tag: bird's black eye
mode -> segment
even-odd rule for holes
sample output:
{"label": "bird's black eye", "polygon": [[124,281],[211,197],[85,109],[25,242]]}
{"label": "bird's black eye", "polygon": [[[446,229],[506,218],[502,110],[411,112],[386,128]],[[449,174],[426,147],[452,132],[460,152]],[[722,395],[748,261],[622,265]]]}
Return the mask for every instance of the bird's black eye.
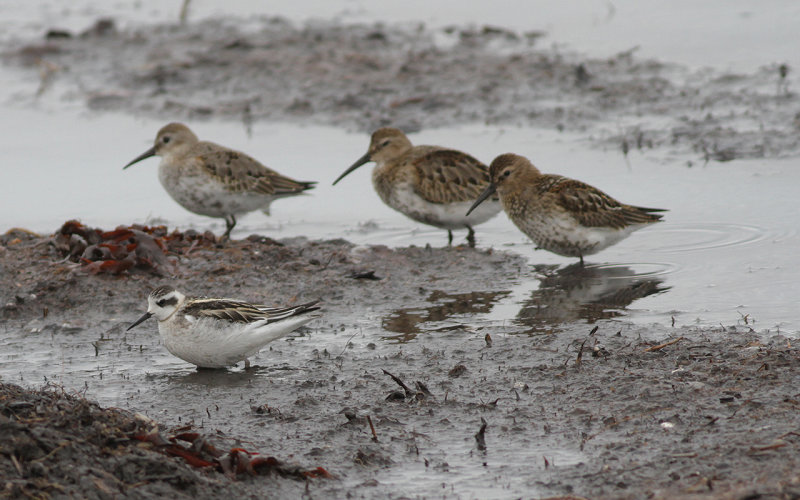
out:
{"label": "bird's black eye", "polygon": [[163,307],[166,303],[166,301],[165,299],[161,299],[156,302],[156,303],[159,307]]}
{"label": "bird's black eye", "polygon": [[165,136],[162,138],[162,142],[165,144],[169,143],[171,139],[170,136]]}
{"label": "bird's black eye", "polygon": [[508,177],[510,174],[511,173],[510,170],[506,170],[503,174],[503,177]]}
{"label": "bird's black eye", "polygon": [[389,145],[390,141],[388,139],[384,141],[381,144],[382,147],[384,147],[388,145]]}

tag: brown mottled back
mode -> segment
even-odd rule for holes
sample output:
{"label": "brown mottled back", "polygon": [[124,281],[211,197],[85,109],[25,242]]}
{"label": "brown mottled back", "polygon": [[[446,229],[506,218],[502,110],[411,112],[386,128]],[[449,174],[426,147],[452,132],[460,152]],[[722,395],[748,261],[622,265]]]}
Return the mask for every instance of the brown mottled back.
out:
{"label": "brown mottled back", "polygon": [[649,209],[623,204],[600,190],[583,182],[556,175],[543,175],[538,187],[542,193],[555,196],[556,203],[572,214],[581,225],[588,227],[606,227],[620,229],[635,224],[650,223],[660,221],[663,216],[649,212],[661,210],[655,209]]}
{"label": "brown mottled back", "polygon": [[276,195],[296,193],[312,188],[315,183],[296,181],[280,174],[266,167],[249,155],[208,142],[203,141],[196,144],[190,153],[196,155],[197,160],[201,162],[203,168],[220,182],[224,184],[229,191],[236,192],[249,192],[270,195]]}
{"label": "brown mottled back", "polygon": [[433,203],[467,202],[475,199],[489,183],[488,167],[480,161],[469,155],[456,150],[443,149],[431,152],[413,160],[412,163],[419,180],[416,190],[418,195]]}

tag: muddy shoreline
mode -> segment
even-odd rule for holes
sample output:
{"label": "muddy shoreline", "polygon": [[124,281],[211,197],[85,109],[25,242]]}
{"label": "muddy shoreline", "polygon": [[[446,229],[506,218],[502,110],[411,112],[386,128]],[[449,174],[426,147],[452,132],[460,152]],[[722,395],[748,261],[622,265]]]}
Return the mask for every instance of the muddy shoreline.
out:
{"label": "muddy shoreline", "polygon": [[699,161],[728,161],[740,158],[773,158],[797,155],[800,100],[793,89],[796,79],[794,68],[767,60],[762,68],[750,74],[688,69],[668,62],[637,59],[635,45],[627,51],[597,60],[541,45],[542,32],[520,33],[493,26],[428,29],[423,25],[349,24],[321,21],[297,25],[277,16],[254,19],[218,19],[183,25],[167,24],[142,26],[124,31],[116,29],[113,19],[101,20],[83,34],[54,29],[42,40],[18,40],[1,49],[4,63],[23,69],[31,80],[30,90],[18,98],[35,103],[44,96],[82,103],[92,111],[116,111],[190,121],[217,119],[286,121],[301,124],[325,124],[366,133],[386,124],[412,132],[427,128],[473,123],[509,126],[529,126],[578,133],[597,146],[626,152],[659,148],[676,154],[693,153]]}
{"label": "muddy shoreline", "polygon": [[[539,498],[568,495],[592,498],[799,498],[798,355],[794,339],[752,329],[748,319],[714,328],[626,323],[624,310],[637,299],[669,289],[659,278],[642,279],[623,267],[579,269],[530,266],[522,256],[496,249],[360,246],[343,240],[273,239],[259,235],[218,246],[212,236],[177,234],[160,257],[145,253],[124,264],[80,264],[90,243],[12,229],[0,238],[0,330],[4,360],[0,370],[0,496],[176,497],[217,498],[221,495],[336,498]],[[621,151],[660,149],[707,161],[794,156],[800,152],[794,74],[773,65],[747,75],[688,70],[665,62],[637,60],[635,50],[595,60],[539,46],[539,36],[489,27],[428,30],[424,26],[346,25],[322,21],[300,26],[278,18],[262,18],[243,29],[236,20],[224,19],[186,25],[150,25],[123,32],[105,20],[85,33],[54,33],[42,40],[20,40],[2,47],[2,61],[27,75],[31,87],[16,99],[23,104],[49,99],[83,103],[90,112],[118,111],[173,120],[263,120],[324,124],[365,132],[387,123],[410,131],[466,123],[534,126],[580,133],[594,145]],[[194,295],[223,295],[277,305],[320,298],[325,304],[324,317],[262,351],[251,371],[200,372],[164,352],[152,322],[126,333],[125,327],[142,313],[148,291],[166,282]],[[196,432],[222,438],[221,448],[243,447],[306,469],[324,467],[335,477],[299,479],[275,474],[231,479],[222,471],[198,468],[130,441],[144,422],[157,422],[162,432]],[[519,303],[507,301],[515,287],[526,282],[540,285]],[[508,314],[500,319],[487,313],[501,306]],[[394,375],[411,389],[406,391],[385,372]],[[48,382],[61,388],[40,390]]]}
{"label": "muddy shoreline", "polygon": [[[180,427],[229,438],[282,460],[309,468],[324,467],[336,478],[301,481],[277,475],[230,480],[220,472],[198,472],[178,458],[162,457],[182,480],[149,476],[145,465],[126,474],[142,473],[144,489],[131,488],[131,479],[112,467],[100,486],[80,483],[99,498],[148,495],[160,490],[201,498],[215,498],[220,487],[259,497],[269,491],[282,498],[299,495],[403,498],[428,495],[442,488],[446,498],[576,495],[592,498],[755,498],[792,498],[800,493],[796,452],[798,353],[792,340],[779,335],[766,338],[744,325],[712,329],[636,326],[612,319],[569,323],[534,330],[521,314],[516,322],[481,321],[467,298],[455,299],[460,293],[499,292],[512,280],[532,272],[520,257],[500,252],[462,248],[414,248],[358,247],[343,241],[272,240],[261,238],[235,241],[221,249],[213,245],[195,247],[188,255],[171,255],[177,261],[172,277],[136,268],[117,275],[93,274],[62,258],[51,237],[12,232],[3,237],[0,253],[5,338],[22,337],[3,346],[12,359],[41,349],[55,356],[48,380],[155,420],[166,431]],[[320,297],[325,303],[325,318],[257,356],[254,371],[199,372],[164,353],[152,324],[137,335],[125,335],[124,328],[141,312],[148,289],[166,280],[198,294],[224,290],[237,297],[264,297],[267,303]],[[71,480],[58,475],[61,462],[43,470],[14,446],[4,445],[0,460],[6,474],[5,496],[36,492],[58,496],[54,490],[36,486]],[[404,336],[387,337],[385,325],[398,317],[397,302],[438,326]],[[23,407],[37,398],[43,368],[22,370],[14,381],[6,367],[2,383],[17,382],[33,390],[16,392],[12,400]],[[37,424],[16,417],[5,403],[6,431],[0,441],[13,444],[20,432],[35,433]],[[64,455],[65,462],[100,452],[77,449]],[[370,270],[381,280],[353,279],[351,275]],[[397,376],[412,390],[407,394],[383,370]],[[483,420],[487,425],[481,443],[476,438]],[[117,461],[130,452],[114,451]]]}

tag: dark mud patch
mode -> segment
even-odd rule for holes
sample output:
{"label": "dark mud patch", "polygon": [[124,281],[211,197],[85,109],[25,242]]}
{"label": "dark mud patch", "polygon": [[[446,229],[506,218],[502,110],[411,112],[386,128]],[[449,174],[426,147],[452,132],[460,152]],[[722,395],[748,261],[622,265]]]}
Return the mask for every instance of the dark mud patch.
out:
{"label": "dark mud patch", "polygon": [[795,155],[800,151],[800,99],[794,90],[797,70],[767,59],[761,69],[749,75],[692,69],[635,57],[636,48],[600,60],[536,46],[541,33],[524,34],[491,27],[432,30],[422,25],[348,24],[320,21],[297,26],[281,18],[247,19],[219,19],[184,25],[153,25],[120,32],[108,20],[82,34],[16,42],[3,48],[4,62],[40,73],[41,81],[27,96],[32,99],[47,92],[57,92],[68,100],[84,100],[89,109],[141,113],[169,120],[195,120],[217,118],[284,121],[325,124],[366,132],[388,124],[409,131],[468,123],[540,127],[580,133],[596,143],[627,153],[636,149],[666,148],[676,152],[694,152],[700,160],[728,161],[738,158],[766,158]]}
{"label": "dark mud patch", "polygon": [[[485,315],[518,279],[534,279],[521,258],[510,254],[464,248],[398,248],[355,246],[345,241],[271,240],[255,237],[168,256],[176,261],[171,283],[191,293],[232,296],[278,304],[321,297],[325,304],[324,317],[288,339],[276,342],[254,359],[255,370],[200,371],[169,356],[158,343],[154,324],[133,337],[123,329],[142,312],[148,291],[167,278],[146,272],[92,274],[65,260],[51,238],[14,230],[0,239],[0,287],[3,305],[1,376],[35,390],[2,386],[20,410],[36,413],[37,401],[54,401],[28,424],[3,420],[0,459],[7,494],[24,492],[30,481],[42,480],[43,492],[59,496],[44,486],[72,476],[59,471],[84,463],[66,451],[48,455],[46,469],[22,464],[16,445],[33,432],[60,432],[53,442],[82,443],[88,457],[81,494],[103,496],[105,486],[123,496],[135,496],[106,465],[141,461],[143,474],[158,463],[170,477],[141,486],[147,494],[208,497],[231,494],[296,498],[304,494],[322,497],[401,498],[430,496],[495,498],[576,495],[593,498],[793,498],[799,495],[800,353],[791,339],[754,333],[747,324],[709,329],[634,326],[605,316],[587,315],[561,323],[542,314],[527,323],[532,304],[523,300],[518,318],[489,319]],[[274,475],[234,482],[216,471],[212,475],[141,447],[110,446],[97,425],[58,427],[63,403],[86,409],[96,419],[126,429],[132,413],[141,413],[168,429],[191,425],[197,432],[226,438],[249,450],[270,450],[268,454],[309,467],[324,466],[336,479],[301,481]],[[44,377],[126,412],[104,409],[57,392],[37,391]],[[567,291],[556,297],[541,293],[530,298],[543,310],[576,300]],[[408,325],[387,330],[401,316],[409,318]],[[379,280],[353,279],[371,271]],[[52,453],[37,443],[42,457]],[[568,283],[581,280],[569,271]],[[417,333],[398,337],[397,330]]]}

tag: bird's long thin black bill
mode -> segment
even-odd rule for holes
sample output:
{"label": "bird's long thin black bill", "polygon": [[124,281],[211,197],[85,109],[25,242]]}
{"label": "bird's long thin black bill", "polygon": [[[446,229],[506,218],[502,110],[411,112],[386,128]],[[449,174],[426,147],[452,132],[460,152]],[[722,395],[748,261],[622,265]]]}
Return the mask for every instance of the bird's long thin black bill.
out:
{"label": "bird's long thin black bill", "polygon": [[333,185],[336,185],[339,181],[350,173],[366,163],[370,161],[370,153],[368,152],[360,158],[344,172],[333,182]]}
{"label": "bird's long thin black bill", "polygon": [[152,316],[152,312],[147,312],[128,327],[126,331],[132,330],[131,329],[148,319]]}
{"label": "bird's long thin black bill", "polygon": [[480,195],[470,208],[466,214],[468,217],[472,211],[478,207],[481,203],[494,194],[496,190],[496,186],[491,182]]}
{"label": "bird's long thin black bill", "polygon": [[126,169],[132,165],[140,161],[150,157],[155,156],[156,152],[155,151],[155,145],[140,155],[123,167],[123,169]]}

